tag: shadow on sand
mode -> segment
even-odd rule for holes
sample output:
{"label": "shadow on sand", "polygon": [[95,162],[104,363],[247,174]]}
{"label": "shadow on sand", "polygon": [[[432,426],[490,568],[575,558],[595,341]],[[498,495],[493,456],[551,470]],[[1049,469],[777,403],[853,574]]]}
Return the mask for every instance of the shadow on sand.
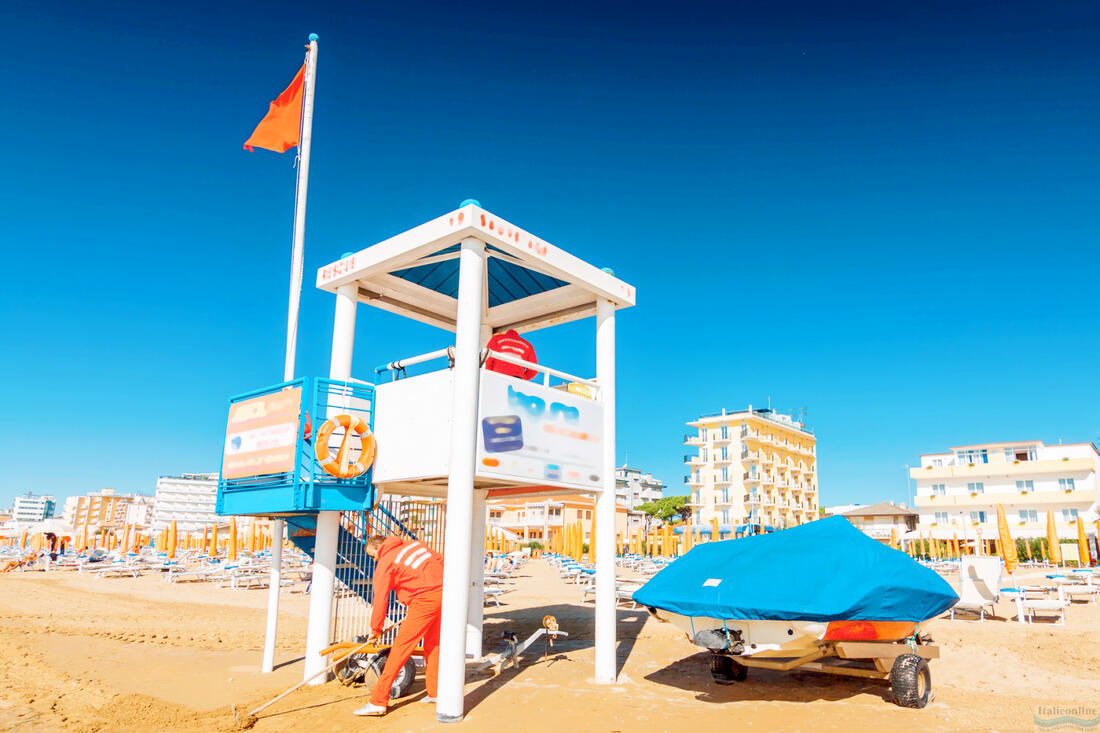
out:
{"label": "shadow on sand", "polygon": [[683,658],[645,676],[648,681],[696,693],[695,698],[700,701],[716,703],[766,701],[808,702],[815,701],[838,701],[866,693],[876,695],[886,701],[892,700],[889,684],[885,681],[842,676],[805,670],[782,671],[750,668],[746,680],[729,685],[720,685],[714,682],[709,670],[709,653],[703,652]]}

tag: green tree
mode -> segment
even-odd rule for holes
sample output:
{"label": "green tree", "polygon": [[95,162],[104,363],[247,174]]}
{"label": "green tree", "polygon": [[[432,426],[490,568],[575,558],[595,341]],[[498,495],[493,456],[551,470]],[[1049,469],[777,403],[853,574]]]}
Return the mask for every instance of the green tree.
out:
{"label": "green tree", "polygon": [[649,502],[639,505],[636,509],[645,513],[648,517],[658,519],[665,523],[675,518],[685,521],[690,517],[692,510],[688,504],[691,497],[686,496],[676,496],[664,497],[654,502]]}

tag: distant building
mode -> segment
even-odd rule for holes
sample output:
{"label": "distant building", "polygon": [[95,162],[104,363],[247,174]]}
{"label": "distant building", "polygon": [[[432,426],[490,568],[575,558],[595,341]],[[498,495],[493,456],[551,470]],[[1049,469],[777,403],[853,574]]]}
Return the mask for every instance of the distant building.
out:
{"label": "distant building", "polygon": [[1047,512],[1053,512],[1059,535],[1064,538],[1076,537],[1076,521],[1079,515],[1087,521],[1095,520],[1100,500],[1100,485],[1097,478],[1100,467],[1100,454],[1093,443],[1045,445],[1038,440],[1009,443],[991,443],[953,447],[949,452],[920,455],[920,467],[909,470],[916,483],[916,507],[919,512],[919,529],[931,531],[939,538],[983,536],[988,541],[997,535],[997,504],[1003,505],[1011,533],[1018,537],[1046,536]]}
{"label": "distant building", "polygon": [[799,421],[769,409],[753,409],[750,404],[746,410],[705,415],[687,424],[697,429],[697,434],[684,435],[685,445],[698,448],[698,455],[687,455],[684,459],[693,472],[684,479],[691,492],[691,503],[695,505],[694,522],[701,525],[717,519],[720,525],[735,525],[747,523],[783,528],[811,521],[818,517],[818,491],[816,461],[816,437]]}
{"label": "distant building", "polygon": [[[505,498],[487,501],[487,526],[503,528],[524,539],[537,540],[545,544],[554,533],[562,531],[565,525],[580,521],[585,542],[589,542],[594,508],[592,497],[573,495],[553,498]],[[644,514],[630,510],[623,504],[616,501],[616,533],[622,534],[629,529],[642,526]]]}
{"label": "distant building", "polygon": [[111,529],[119,529],[126,525],[129,506],[137,496],[130,494],[117,494],[115,490],[108,488],[73,497],[66,501],[65,510],[65,522],[74,528],[86,524],[90,526]]}
{"label": "distant building", "polygon": [[14,498],[12,512],[12,518],[18,522],[37,522],[53,516],[56,505],[53,495],[37,495],[29,492],[23,495]]}
{"label": "distant building", "polygon": [[155,498],[150,496],[140,495],[135,495],[127,507],[125,523],[143,528],[147,528],[151,525],[152,521],[155,504]]}
{"label": "distant building", "polygon": [[630,509],[634,509],[642,504],[659,500],[664,496],[664,483],[639,469],[629,467],[625,465],[616,469],[616,500],[624,504]]}
{"label": "distant building", "polygon": [[903,506],[896,505],[891,502],[882,502],[876,504],[849,509],[840,514],[856,527],[872,538],[884,542],[889,542],[895,532],[899,541],[907,532],[917,528],[918,512]]}
{"label": "distant building", "polygon": [[151,522],[152,530],[159,531],[175,521],[179,532],[198,530],[223,520],[215,513],[218,477],[218,472],[210,473],[183,474],[179,476],[160,476],[157,481]]}

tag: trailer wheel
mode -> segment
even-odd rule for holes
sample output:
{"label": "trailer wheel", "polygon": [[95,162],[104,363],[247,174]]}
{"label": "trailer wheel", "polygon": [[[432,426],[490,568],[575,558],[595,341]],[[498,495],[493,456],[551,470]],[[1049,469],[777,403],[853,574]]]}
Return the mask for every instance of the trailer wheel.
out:
{"label": "trailer wheel", "polygon": [[[395,699],[405,696],[411,687],[415,677],[416,668],[414,663],[410,657],[405,663],[391,686],[390,699]],[[387,649],[371,656],[365,676],[365,682],[373,686],[381,674],[388,659],[390,650]]]}
{"label": "trailer wheel", "polygon": [[710,671],[715,682],[722,685],[728,685],[745,680],[747,675],[747,667],[724,655],[712,654],[710,658]]}
{"label": "trailer wheel", "polygon": [[891,674],[891,687],[896,704],[902,707],[922,709],[931,701],[932,693],[930,669],[927,660],[915,654],[904,654],[897,657],[894,662]]}

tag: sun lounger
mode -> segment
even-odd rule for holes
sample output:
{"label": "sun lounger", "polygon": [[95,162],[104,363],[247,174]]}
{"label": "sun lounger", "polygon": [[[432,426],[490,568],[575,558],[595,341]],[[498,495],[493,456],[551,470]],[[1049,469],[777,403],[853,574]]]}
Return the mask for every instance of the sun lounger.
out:
{"label": "sun lounger", "polygon": [[1059,625],[1065,626],[1065,608],[1071,605],[1069,601],[1064,600],[1061,589],[1059,589],[1059,599],[1026,600],[1023,593],[1013,588],[1002,589],[1005,595],[1014,599],[1017,607],[1017,620],[1022,623],[1032,623],[1037,616],[1047,615],[1058,618]]}
{"label": "sun lounger", "polygon": [[1002,566],[999,557],[964,557],[960,569],[960,586],[959,601],[950,609],[951,619],[955,618],[956,612],[964,611],[977,614],[980,621],[984,621],[984,615],[988,611],[992,616],[1000,596],[999,588],[1002,575]]}
{"label": "sun lounger", "polygon": [[119,577],[128,576],[135,578],[140,577],[142,573],[143,566],[133,563],[120,563],[111,564],[106,566],[87,571],[90,574],[101,578],[110,575],[115,575]]}

